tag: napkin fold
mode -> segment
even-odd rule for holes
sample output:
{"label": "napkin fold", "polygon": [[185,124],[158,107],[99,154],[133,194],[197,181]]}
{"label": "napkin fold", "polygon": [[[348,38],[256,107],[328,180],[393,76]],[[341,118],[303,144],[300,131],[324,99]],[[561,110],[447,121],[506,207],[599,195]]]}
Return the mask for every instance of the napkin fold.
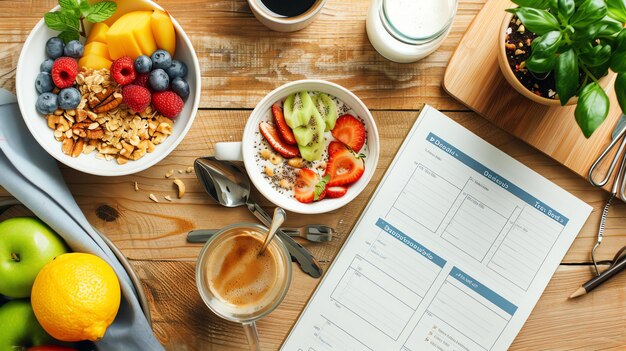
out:
{"label": "napkin fold", "polygon": [[37,216],[63,237],[65,241],[73,251],[90,253],[98,256],[108,262],[115,271],[119,279],[122,292],[122,302],[114,323],[109,327],[103,339],[95,343],[99,351],[135,351],[164,350],[162,346],[156,339],[148,322],[143,313],[134,287],[127,273],[113,252],[91,226],[73,198],[63,179],[55,160],[42,149],[29,132],[23,120],[14,94],[0,88],[0,185],[26,206]]}

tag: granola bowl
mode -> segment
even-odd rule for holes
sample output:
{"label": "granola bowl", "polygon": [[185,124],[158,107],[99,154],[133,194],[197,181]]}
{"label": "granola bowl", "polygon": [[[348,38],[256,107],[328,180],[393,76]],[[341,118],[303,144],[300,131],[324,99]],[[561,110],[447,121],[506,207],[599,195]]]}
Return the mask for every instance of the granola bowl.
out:
{"label": "granola bowl", "polygon": [[[82,117],[76,115],[81,105],[74,112],[62,113],[59,118],[39,113],[35,107],[39,95],[35,85],[40,65],[46,58],[45,46],[48,39],[59,34],[45,26],[43,19],[38,22],[24,43],[17,65],[16,74],[16,92],[19,106],[26,125],[35,139],[51,156],[69,167],[83,172],[100,176],[118,176],[132,174],[142,171],[158,163],[177,147],[189,130],[197,112],[201,90],[201,73],[197,57],[190,40],[178,22],[171,18],[176,37],[176,48],[173,59],[186,63],[188,70],[186,77],[189,87],[189,94],[184,101],[184,107],[175,119],[171,119],[161,116],[149,107],[141,114],[128,119],[129,113],[124,112],[124,103],[119,108],[106,112],[111,115],[85,116],[84,112],[80,113]],[[117,1],[118,9],[112,20],[121,14],[133,11],[163,10],[160,6],[149,0]],[[93,97],[95,92],[103,89],[96,85],[107,85],[96,77],[89,77],[89,81],[93,87],[76,84],[84,98],[88,94]],[[118,129],[121,125],[125,128],[123,135],[111,135],[105,147],[90,137],[96,132],[115,134],[110,129]],[[82,137],[71,142],[64,143],[68,128],[72,130],[77,129]],[[104,75],[101,72],[90,72],[90,76]],[[87,33],[91,29],[91,25],[87,24]],[[116,143],[118,151],[111,149]],[[79,128],[79,118],[84,120]],[[52,11],[59,10],[57,5]],[[106,124],[113,123],[113,128]],[[81,37],[81,43],[86,39]],[[156,133],[158,127],[161,131]],[[149,135],[146,129],[150,129]],[[82,144],[77,140],[83,140]]]}

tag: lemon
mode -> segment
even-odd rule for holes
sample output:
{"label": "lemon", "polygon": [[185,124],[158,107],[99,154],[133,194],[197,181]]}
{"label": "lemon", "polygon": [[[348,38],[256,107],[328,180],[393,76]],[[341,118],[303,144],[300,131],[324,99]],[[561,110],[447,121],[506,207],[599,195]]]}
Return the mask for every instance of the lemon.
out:
{"label": "lemon", "polygon": [[82,253],[69,253],[58,256],[52,261],[43,267],[35,279],[31,294],[31,303],[36,317],[40,324],[50,335],[59,340],[70,342],[85,340],[97,341],[102,338],[118,312],[121,297],[119,281],[113,269],[102,259],[94,255]]}

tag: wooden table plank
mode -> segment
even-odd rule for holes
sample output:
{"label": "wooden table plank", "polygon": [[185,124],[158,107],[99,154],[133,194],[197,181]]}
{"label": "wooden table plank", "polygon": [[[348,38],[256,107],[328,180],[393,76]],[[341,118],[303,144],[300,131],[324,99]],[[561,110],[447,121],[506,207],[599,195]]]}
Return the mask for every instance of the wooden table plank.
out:
{"label": "wooden table plank", "polygon": [[[186,181],[187,193],[184,198],[170,203],[163,201],[157,204],[147,198],[151,192],[161,198],[166,194],[175,195],[175,190],[172,181],[163,177],[168,170],[186,169],[197,156],[212,155],[214,142],[239,140],[249,111],[203,110],[199,114],[189,134],[173,153],[157,165],[136,175],[110,178],[91,176],[65,168],[63,172],[71,190],[90,222],[109,236],[128,257],[135,259],[176,259],[193,260],[197,257],[199,246],[185,244],[185,233],[191,229],[217,227],[241,220],[255,221],[245,208],[225,209],[210,201],[194,174],[175,174]],[[594,242],[601,209],[606,196],[602,191],[595,189],[575,174],[504,132],[494,127],[474,113],[458,112],[448,112],[449,116],[510,155],[593,206],[595,210],[567,255],[564,262],[585,262],[589,260],[589,251]],[[288,224],[293,225],[321,222],[338,228],[340,239],[345,238],[381,178],[410,127],[417,118],[418,112],[376,111],[374,115],[381,135],[381,155],[378,168],[371,183],[362,194],[348,206],[323,216],[288,215]],[[608,260],[626,241],[625,227],[626,207],[619,201],[610,212],[605,239],[600,249],[600,256]],[[321,261],[331,261],[343,240],[338,240],[328,245],[309,245]],[[119,211],[119,217],[111,222],[101,219],[96,212],[103,204]],[[255,193],[263,206],[269,208],[272,204]],[[141,191],[135,192],[133,185],[136,180],[139,184]]]}
{"label": "wooden table plank", "polygon": [[[592,275],[589,266],[560,266],[525,325],[513,344],[510,350],[581,350],[618,348],[626,344],[626,335],[623,331],[626,317],[623,312],[626,308],[626,275],[618,276],[588,296],[574,300],[567,299],[568,295]],[[132,261],[133,266],[143,283],[150,303],[155,333],[168,350],[208,351],[227,350],[247,350],[246,340],[241,327],[234,323],[226,322],[210,312],[203,303],[197,291],[194,278],[195,268],[192,262],[146,261]],[[263,350],[275,350],[280,346],[318,281],[294,269],[294,277],[287,297],[277,310],[258,323]]]}
{"label": "wooden table plank", "polygon": [[[414,64],[399,64],[388,61],[376,52],[369,43],[365,31],[365,20],[370,0],[330,0],[321,14],[311,26],[299,32],[287,34],[270,31],[256,20],[244,0],[191,0],[181,1],[159,1],[181,24],[191,39],[200,60],[203,90],[201,108],[253,108],[266,93],[285,83],[302,78],[318,78],[333,81],[353,91],[372,109],[390,109],[415,110],[427,103],[444,110],[466,110],[463,106],[443,92],[441,84],[447,62],[465,30],[482,6],[485,0],[473,0],[461,3],[451,34],[438,51],[426,59]],[[15,69],[22,45],[31,29],[46,11],[56,4],[56,0],[39,1],[0,1],[0,87],[14,91]]]}

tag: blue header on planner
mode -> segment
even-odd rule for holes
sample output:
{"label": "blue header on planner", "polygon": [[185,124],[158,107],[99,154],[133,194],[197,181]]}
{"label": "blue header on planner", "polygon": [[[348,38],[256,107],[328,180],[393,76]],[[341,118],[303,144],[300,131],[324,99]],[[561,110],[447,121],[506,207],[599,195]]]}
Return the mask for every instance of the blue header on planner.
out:
{"label": "blue header on planner", "polygon": [[492,303],[497,306],[505,312],[512,316],[517,311],[517,307],[510,302],[504,298],[480,283],[470,276],[463,272],[455,266],[452,269],[449,275],[451,276],[486,299]]}
{"label": "blue header on planner", "polygon": [[564,226],[568,223],[569,219],[522,189],[507,180],[456,148],[445,141],[433,133],[429,133],[427,137],[427,141],[436,146],[491,181],[522,200],[534,208],[555,221]]}
{"label": "blue header on planner", "polygon": [[437,255],[409,237],[405,234],[382,219],[380,217],[375,224],[386,232],[426,258],[438,266],[442,268],[446,265],[446,260]]}

